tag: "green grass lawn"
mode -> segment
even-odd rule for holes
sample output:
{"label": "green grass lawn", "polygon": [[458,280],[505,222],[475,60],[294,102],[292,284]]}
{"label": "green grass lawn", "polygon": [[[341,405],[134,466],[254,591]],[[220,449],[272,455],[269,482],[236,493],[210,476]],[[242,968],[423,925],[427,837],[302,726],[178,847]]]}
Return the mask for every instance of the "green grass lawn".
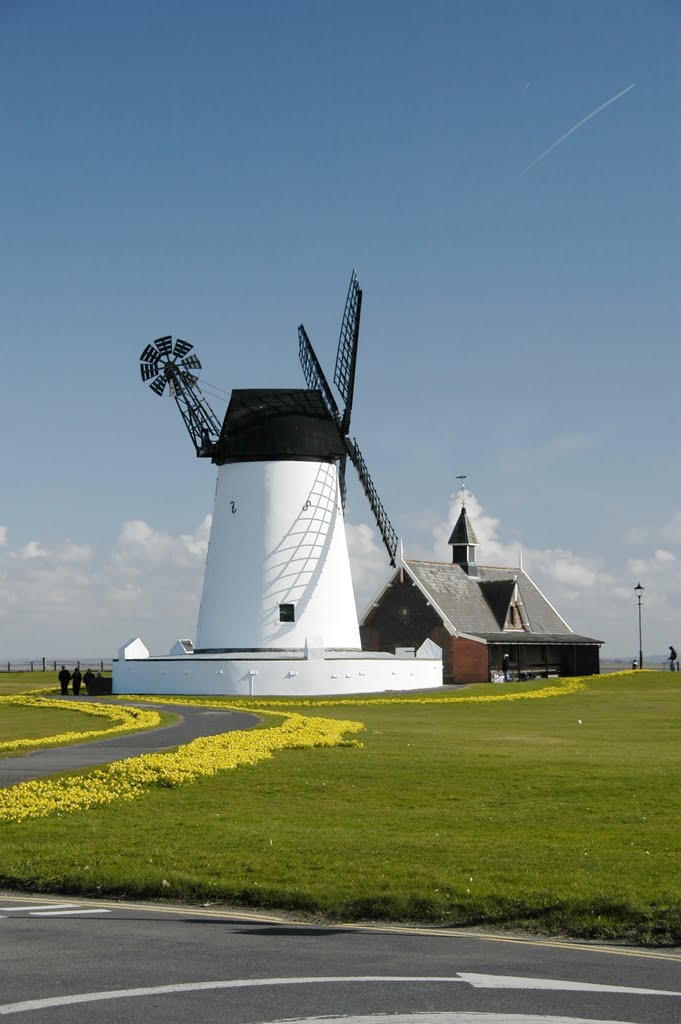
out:
{"label": "green grass lawn", "polygon": [[[583,691],[567,696],[514,702],[377,705],[300,708],[302,712],[364,721],[363,746],[283,752],[258,767],[241,768],[177,790],[156,790],[132,803],[0,827],[0,885],[66,892],[224,901],[356,920],[369,918],[512,928],[650,943],[681,944],[681,675],[645,671],[623,677],[594,677]],[[545,686],[540,683],[473,686],[455,696],[493,695]]]}
{"label": "green grass lawn", "polygon": [[[105,729],[116,724],[70,709],[45,709],[13,705],[0,705],[0,743],[24,738],[29,739],[38,739],[70,732],[78,733],[96,729]],[[0,749],[0,758],[16,753],[20,756],[27,754],[30,748],[23,748],[16,752],[8,752]]]}
{"label": "green grass lawn", "polygon": [[52,672],[0,672],[0,696],[20,692],[38,689],[52,688],[56,694],[60,692],[57,674]]}

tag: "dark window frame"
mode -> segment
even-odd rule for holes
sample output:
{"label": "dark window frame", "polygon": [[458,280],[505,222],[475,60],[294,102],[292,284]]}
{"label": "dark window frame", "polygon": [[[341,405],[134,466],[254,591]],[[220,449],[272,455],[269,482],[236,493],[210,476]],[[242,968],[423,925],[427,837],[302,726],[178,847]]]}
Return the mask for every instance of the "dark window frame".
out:
{"label": "dark window frame", "polygon": [[279,618],[280,622],[295,622],[295,605],[291,603],[284,603],[279,605]]}

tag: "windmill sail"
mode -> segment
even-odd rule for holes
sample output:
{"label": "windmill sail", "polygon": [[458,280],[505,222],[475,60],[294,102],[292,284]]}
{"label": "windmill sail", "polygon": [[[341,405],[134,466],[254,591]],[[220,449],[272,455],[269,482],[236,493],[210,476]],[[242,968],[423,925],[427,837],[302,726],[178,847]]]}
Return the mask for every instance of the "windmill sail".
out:
{"label": "windmill sail", "polygon": [[346,443],[350,457],[356,469],[362,485],[369,502],[383,540],[390,557],[390,563],[394,568],[398,541],[397,535],[387,515],[374,484],[370,476],[363,457],[354,439],[352,443],[348,437]]}
{"label": "windmill sail", "polygon": [[320,391],[327,409],[340,428],[341,418],[339,410],[305,329],[302,324],[298,327],[299,343],[299,357],[308,388]]}
{"label": "windmill sail", "polygon": [[356,273],[353,269],[342,320],[334,373],[334,381],[345,403],[345,408],[340,429],[345,437],[348,433],[351,419],[361,311],[362,294]]}

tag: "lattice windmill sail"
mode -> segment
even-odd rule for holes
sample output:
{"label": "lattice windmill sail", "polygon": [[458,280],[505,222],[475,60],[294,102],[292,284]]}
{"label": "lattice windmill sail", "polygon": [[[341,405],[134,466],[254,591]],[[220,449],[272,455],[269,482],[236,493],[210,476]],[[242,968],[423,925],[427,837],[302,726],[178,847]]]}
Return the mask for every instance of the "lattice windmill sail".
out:
{"label": "lattice windmill sail", "polygon": [[232,652],[295,651],[310,647],[358,651],[361,647],[344,523],[345,471],[348,458],[355,466],[393,564],[398,542],[356,442],[349,437],[355,379],[362,293],[353,271],[342,320],[333,381],[344,405],[340,409],[303,326],[299,327],[299,351],[308,389],[234,389],[221,426],[200,389],[195,371],[202,367],[190,344],[167,336],[146,347],[141,356],[141,376],[158,396],[168,391],[180,410],[198,456],[210,457],[219,470],[194,653],[229,656]]}
{"label": "lattice windmill sail", "polygon": [[334,372],[334,382],[345,404],[344,411],[340,412],[304,326],[299,325],[299,356],[308,387],[320,391],[329,413],[337,424],[345,450],[340,459],[339,482],[344,510],[346,501],[346,487],[345,478],[347,459],[351,460],[356,469],[390,558],[390,564],[394,567],[398,541],[397,536],[388,518],[355,439],[350,440],[349,431],[353,404],[362,299],[362,294],[355,271],[353,271],[344,310]]}

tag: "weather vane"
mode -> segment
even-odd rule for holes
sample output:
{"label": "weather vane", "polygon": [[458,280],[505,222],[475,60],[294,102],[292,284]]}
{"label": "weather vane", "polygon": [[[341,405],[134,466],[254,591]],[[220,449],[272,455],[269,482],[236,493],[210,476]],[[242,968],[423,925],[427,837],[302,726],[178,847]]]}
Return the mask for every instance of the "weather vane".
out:
{"label": "weather vane", "polygon": [[456,495],[452,496],[457,498],[461,496],[462,507],[465,507],[467,495],[469,493],[464,482],[468,477],[464,474],[460,475],[456,475],[456,479],[462,481],[460,488]]}

